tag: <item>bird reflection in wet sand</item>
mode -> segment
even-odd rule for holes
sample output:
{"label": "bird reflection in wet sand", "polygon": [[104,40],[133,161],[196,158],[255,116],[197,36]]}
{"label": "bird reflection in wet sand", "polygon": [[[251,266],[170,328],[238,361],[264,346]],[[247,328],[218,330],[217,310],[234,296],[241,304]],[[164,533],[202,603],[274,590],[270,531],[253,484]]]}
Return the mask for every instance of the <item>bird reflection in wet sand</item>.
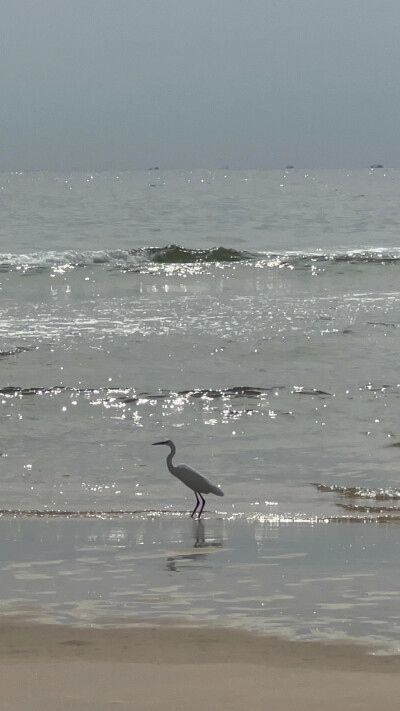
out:
{"label": "bird reflection in wet sand", "polygon": [[224,496],[223,491],[218,487],[214,485],[205,477],[190,467],[184,464],[174,465],[172,460],[176,452],[175,443],[171,440],[158,441],[152,445],[165,445],[171,448],[167,458],[167,466],[171,474],[172,474],[188,487],[194,491],[196,498],[196,505],[191,514],[193,518],[199,506],[201,499],[202,504],[198,515],[199,520],[205,505],[205,498],[201,495],[211,493],[217,496]]}
{"label": "bird reflection in wet sand", "polygon": [[204,547],[208,545],[205,541],[205,529],[203,521],[199,518],[194,524],[193,528],[195,539],[194,547]]}
{"label": "bird reflection in wet sand", "polygon": [[[206,533],[204,523],[201,519],[197,519],[193,524],[194,548],[200,548],[203,550],[206,548],[223,548],[223,541],[222,534],[208,540],[206,538]],[[179,572],[179,568],[177,564],[181,561],[191,561],[193,562],[205,560],[208,555],[204,552],[181,553],[167,557],[167,568],[172,571]]]}
{"label": "bird reflection in wet sand", "polygon": [[[219,533],[218,533],[212,537],[206,538],[206,530],[205,525],[203,520],[198,519],[193,522],[193,527],[194,547],[200,547],[204,548],[206,547],[219,548],[223,548],[223,537],[221,527],[222,526],[218,525]],[[222,523],[221,519],[217,519],[217,523],[221,524]]]}

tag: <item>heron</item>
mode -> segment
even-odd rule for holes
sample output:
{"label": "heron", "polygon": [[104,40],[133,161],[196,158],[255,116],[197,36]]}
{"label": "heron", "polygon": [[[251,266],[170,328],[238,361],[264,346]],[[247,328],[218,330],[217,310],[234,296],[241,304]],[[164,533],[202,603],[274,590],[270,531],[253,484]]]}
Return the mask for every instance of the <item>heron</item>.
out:
{"label": "heron", "polygon": [[153,445],[166,445],[171,449],[167,457],[167,466],[171,474],[178,478],[181,482],[194,491],[196,498],[196,505],[191,514],[192,519],[202,501],[202,504],[197,517],[200,518],[205,505],[205,500],[202,494],[207,494],[211,493],[217,496],[224,496],[223,491],[218,487],[214,485],[202,475],[190,467],[184,464],[174,465],[172,460],[176,452],[175,444],[171,439],[153,443]]}

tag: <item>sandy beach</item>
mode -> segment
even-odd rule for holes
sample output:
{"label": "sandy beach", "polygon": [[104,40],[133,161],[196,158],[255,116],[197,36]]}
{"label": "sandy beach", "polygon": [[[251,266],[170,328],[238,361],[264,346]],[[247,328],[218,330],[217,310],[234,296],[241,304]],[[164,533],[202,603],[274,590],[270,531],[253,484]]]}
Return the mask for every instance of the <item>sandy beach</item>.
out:
{"label": "sandy beach", "polygon": [[388,711],[397,709],[400,690],[400,658],[395,656],[374,656],[368,647],[346,644],[298,643],[226,629],[193,628],[177,625],[148,623],[128,628],[80,628],[58,625],[39,625],[27,619],[3,617],[0,623],[0,660],[3,711],[41,710],[51,708],[67,711],[90,709],[101,711],[108,709],[199,710],[206,706],[211,710],[250,708],[254,711],[286,711],[291,708],[328,711],[384,708]]}

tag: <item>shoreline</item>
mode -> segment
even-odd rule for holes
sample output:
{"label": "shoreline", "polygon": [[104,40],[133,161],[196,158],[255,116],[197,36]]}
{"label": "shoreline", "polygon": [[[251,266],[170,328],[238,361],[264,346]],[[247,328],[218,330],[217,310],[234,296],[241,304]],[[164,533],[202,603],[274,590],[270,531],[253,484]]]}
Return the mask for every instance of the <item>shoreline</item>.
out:
{"label": "shoreline", "polygon": [[211,711],[241,711],[247,707],[255,711],[288,711],[291,707],[301,711],[334,711],[338,709],[372,711],[378,708],[396,711],[400,689],[400,657],[372,656],[370,648],[355,644],[308,642],[292,642],[229,629],[193,628],[147,621],[148,626],[98,628],[34,623],[28,619],[1,617],[0,622],[0,670],[2,681],[2,707],[7,711],[41,711],[45,708],[56,708],[60,711],[108,711],[112,708],[127,711],[136,708],[145,711],[177,711],[185,709],[200,711],[206,706]]}
{"label": "shoreline", "polygon": [[56,662],[79,661],[171,664],[248,664],[265,666],[358,672],[400,673],[400,654],[374,654],[375,646],[354,641],[298,641],[225,627],[191,626],[188,620],[163,618],[157,619],[119,620],[125,626],[118,626],[118,620],[111,618],[102,620],[103,626],[76,626],[65,624],[37,622],[26,616],[21,615],[9,616],[0,616],[0,665],[24,662]]}

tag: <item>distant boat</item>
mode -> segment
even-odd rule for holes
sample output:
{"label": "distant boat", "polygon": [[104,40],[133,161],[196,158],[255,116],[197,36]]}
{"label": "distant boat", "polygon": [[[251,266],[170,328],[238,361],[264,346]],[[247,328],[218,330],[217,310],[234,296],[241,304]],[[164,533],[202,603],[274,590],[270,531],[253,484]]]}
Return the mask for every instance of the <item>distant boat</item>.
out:
{"label": "distant boat", "polygon": [[381,164],[375,163],[377,164],[373,164],[369,167],[372,169],[382,169],[384,166]]}
{"label": "distant boat", "polygon": [[294,169],[294,166],[292,165],[286,165],[285,168],[285,170],[289,170]]}

